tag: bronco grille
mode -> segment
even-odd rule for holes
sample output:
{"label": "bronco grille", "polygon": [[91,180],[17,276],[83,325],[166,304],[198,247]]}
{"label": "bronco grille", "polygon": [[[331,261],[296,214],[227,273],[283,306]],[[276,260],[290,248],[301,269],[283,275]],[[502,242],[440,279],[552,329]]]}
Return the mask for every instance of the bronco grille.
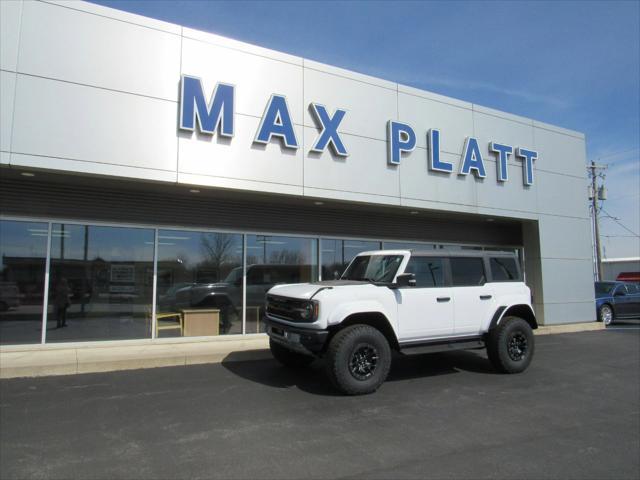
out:
{"label": "bronco grille", "polygon": [[273,295],[267,295],[266,311],[268,315],[285,320],[295,322],[312,322],[313,319],[306,319],[301,318],[300,314],[309,302],[308,301]]}

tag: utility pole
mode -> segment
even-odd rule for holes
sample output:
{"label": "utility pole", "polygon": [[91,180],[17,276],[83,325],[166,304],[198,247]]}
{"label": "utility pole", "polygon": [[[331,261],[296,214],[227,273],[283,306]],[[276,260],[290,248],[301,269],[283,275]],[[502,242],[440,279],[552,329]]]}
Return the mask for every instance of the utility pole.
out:
{"label": "utility pole", "polygon": [[[595,245],[596,271],[596,281],[601,281],[603,277],[602,268],[602,258],[598,215],[599,213],[598,200],[606,200],[606,191],[604,185],[604,174],[599,172],[606,169],[607,165],[599,165],[592,161],[591,164],[587,167],[591,181],[591,185],[589,195],[593,220],[594,241]],[[601,185],[598,186],[597,178],[601,178]]]}

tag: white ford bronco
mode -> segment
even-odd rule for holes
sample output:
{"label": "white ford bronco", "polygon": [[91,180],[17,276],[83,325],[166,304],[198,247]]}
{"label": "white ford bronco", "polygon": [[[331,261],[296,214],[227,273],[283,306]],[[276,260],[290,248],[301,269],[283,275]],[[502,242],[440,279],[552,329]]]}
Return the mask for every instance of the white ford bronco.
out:
{"label": "white ford bronco", "polygon": [[486,348],[490,361],[498,371],[517,374],[528,368],[534,353],[534,338],[532,330],[537,328],[529,287],[524,284],[517,257],[512,253],[436,250],[425,252],[401,250],[363,252],[354,258],[339,280],[273,286],[267,293],[265,319],[273,356],[285,366],[304,366],[321,357],[325,359],[327,374],[334,385],[345,394],[363,394],[375,391],[385,380],[389,372],[393,351],[408,355],[463,349]]}

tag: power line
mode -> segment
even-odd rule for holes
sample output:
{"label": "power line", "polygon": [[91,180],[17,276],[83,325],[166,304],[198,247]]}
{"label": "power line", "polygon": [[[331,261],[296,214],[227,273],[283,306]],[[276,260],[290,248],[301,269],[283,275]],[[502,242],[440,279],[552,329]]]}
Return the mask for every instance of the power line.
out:
{"label": "power line", "polygon": [[604,218],[609,218],[611,219],[620,226],[627,231],[633,234],[634,237],[636,237],[640,238],[640,235],[639,235],[623,224],[615,217],[601,207],[600,206],[600,210],[601,210],[608,216]]}
{"label": "power line", "polygon": [[602,156],[600,156],[596,159],[600,160],[604,158],[608,158],[613,157],[632,152],[640,150],[640,148],[632,148],[634,149],[630,149],[609,154]]}

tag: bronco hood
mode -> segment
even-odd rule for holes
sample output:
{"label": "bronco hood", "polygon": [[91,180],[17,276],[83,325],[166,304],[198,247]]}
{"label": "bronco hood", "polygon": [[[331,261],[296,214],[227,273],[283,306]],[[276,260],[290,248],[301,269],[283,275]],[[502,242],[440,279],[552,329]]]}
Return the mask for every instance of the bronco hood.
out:
{"label": "bronco hood", "polygon": [[356,286],[367,285],[367,282],[346,280],[333,280],[327,281],[309,283],[291,284],[276,285],[269,290],[268,294],[278,295],[288,297],[304,299],[310,299],[319,291],[326,289],[344,286]]}

